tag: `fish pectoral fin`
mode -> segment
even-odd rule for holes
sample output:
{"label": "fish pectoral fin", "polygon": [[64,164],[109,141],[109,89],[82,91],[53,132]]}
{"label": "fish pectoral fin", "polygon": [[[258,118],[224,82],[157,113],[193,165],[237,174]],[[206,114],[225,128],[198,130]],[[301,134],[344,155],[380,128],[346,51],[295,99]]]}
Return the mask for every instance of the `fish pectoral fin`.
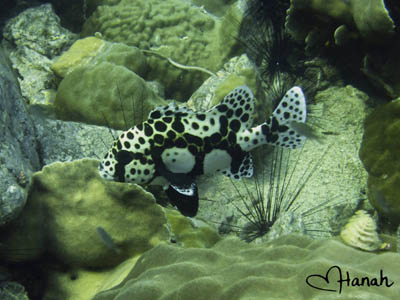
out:
{"label": "fish pectoral fin", "polygon": [[170,184],[166,192],[171,204],[177,207],[180,212],[185,216],[189,217],[193,217],[197,214],[198,208],[198,191],[196,183],[192,182],[189,186],[185,185],[179,186],[174,184]]}

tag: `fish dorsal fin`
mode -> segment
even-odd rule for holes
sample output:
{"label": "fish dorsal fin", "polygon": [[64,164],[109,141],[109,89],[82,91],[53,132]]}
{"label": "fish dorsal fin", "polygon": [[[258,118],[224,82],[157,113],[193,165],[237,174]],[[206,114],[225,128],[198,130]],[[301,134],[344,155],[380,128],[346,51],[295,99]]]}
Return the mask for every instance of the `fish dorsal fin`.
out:
{"label": "fish dorsal fin", "polygon": [[177,103],[172,102],[167,105],[154,108],[149,114],[148,118],[151,119],[158,119],[162,117],[175,115],[175,116],[180,113],[185,114],[194,114],[194,111],[193,111],[185,106],[179,106],[175,104]]}
{"label": "fish dorsal fin", "polygon": [[232,167],[221,171],[219,172],[231,178],[235,179],[239,179],[243,177],[247,177],[248,178],[253,176],[254,169],[253,165],[253,161],[252,157],[250,153],[247,153],[244,157],[238,169],[234,171]]}
{"label": "fish dorsal fin", "polygon": [[304,95],[300,87],[295,86],[288,90],[274,111],[272,115],[276,118],[280,125],[288,124],[293,121],[297,122],[306,123],[306,103]]}
{"label": "fish dorsal fin", "polygon": [[224,98],[221,102],[209,111],[225,115],[230,123],[234,120],[240,121],[239,123],[235,121],[233,124],[239,124],[240,128],[237,130],[243,129],[247,129],[251,128],[253,122],[254,108],[255,102],[253,94],[248,86],[239,86],[234,89],[228,94]]}
{"label": "fish dorsal fin", "polygon": [[305,97],[300,87],[295,86],[288,90],[283,98],[272,114],[272,120],[276,119],[280,126],[284,125],[288,127],[288,130],[280,132],[278,138],[275,142],[275,144],[285,147],[296,148],[302,146],[306,140],[306,136],[300,134],[293,125],[300,124],[304,124],[306,121],[306,104]]}

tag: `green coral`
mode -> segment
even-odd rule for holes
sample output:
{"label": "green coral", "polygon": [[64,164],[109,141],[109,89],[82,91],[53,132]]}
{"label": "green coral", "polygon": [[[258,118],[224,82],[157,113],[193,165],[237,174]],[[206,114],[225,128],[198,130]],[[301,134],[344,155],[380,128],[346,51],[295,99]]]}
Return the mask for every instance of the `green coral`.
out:
{"label": "green coral", "polygon": [[189,248],[195,247],[200,248],[208,248],[214,245],[220,238],[215,229],[208,225],[202,221],[187,218],[181,215],[178,211],[169,209],[164,209],[168,220],[168,223],[174,236],[175,241],[180,244],[184,247]]}
{"label": "green coral", "polygon": [[[162,244],[143,254],[128,276],[120,285],[96,295],[92,300],[131,299],[179,299],[202,300],[243,299],[262,300],[285,299],[289,300],[316,299],[345,299],[386,300],[395,299],[400,291],[396,284],[400,279],[399,269],[400,265],[399,253],[386,253],[379,255],[360,251],[347,246],[336,240],[315,241],[307,237],[295,235],[288,235],[267,243],[257,245],[245,243],[233,238],[224,239],[209,249],[190,249]],[[347,287],[345,283],[341,294],[315,289],[306,284],[306,279],[313,274],[321,275],[310,279],[310,283],[325,289],[339,290],[339,273],[335,270],[329,271],[329,281],[320,280],[330,268],[335,265],[341,267],[344,279],[348,271],[351,277],[378,277],[381,269],[394,285],[389,288],[384,286]]]}
{"label": "green coral", "polygon": [[369,199],[372,205],[382,214],[390,218],[394,225],[400,223],[400,150],[400,99],[378,107],[367,119],[365,123],[365,132],[360,152],[360,156],[369,174],[368,182],[369,192]]}
{"label": "green coral", "polygon": [[[125,43],[143,50],[152,50],[181,64],[185,65],[202,67],[215,72],[220,68],[236,43],[234,41],[235,32],[230,32],[229,37],[219,35],[220,21],[214,18],[199,8],[182,1],[173,0],[169,1],[159,0],[121,0],[118,5],[110,6],[99,6],[87,21],[84,26],[82,35],[87,36],[100,32],[106,40]],[[207,75],[200,72],[190,72],[176,68],[164,59],[154,55],[149,55],[148,60],[150,71],[146,78],[148,80],[156,80],[163,84],[167,97],[185,101],[199,85],[206,79]],[[221,38],[232,41],[221,48],[219,42]]]}
{"label": "green coral", "polygon": [[[148,114],[154,107],[167,104],[162,98],[161,98],[151,89],[149,84],[136,74],[124,66],[104,61],[97,64],[91,64],[78,67],[68,74],[61,82],[58,89],[55,102],[57,117],[63,120],[75,121],[98,125],[107,125],[116,129],[126,129],[145,120]],[[109,60],[118,60],[117,56],[108,56]]]}
{"label": "green coral", "polygon": [[[340,28],[343,33],[343,27],[339,26],[340,24],[345,25],[349,28],[356,28],[358,34],[364,39],[370,42],[382,41],[382,39],[393,36],[394,32],[394,23],[386,8],[383,0],[351,0],[347,1],[339,0],[293,0],[288,11],[287,22],[287,26],[293,37],[299,40],[304,41],[311,38],[313,30],[320,31],[331,31],[331,33]],[[309,18],[304,18],[304,15],[310,15],[314,15],[314,22],[310,22]],[[316,25],[321,21],[323,25]],[[341,40],[336,42],[341,45]]]}
{"label": "green coral", "polygon": [[[33,243],[27,244],[31,236],[40,236],[40,249],[44,250],[58,260],[69,266],[82,267],[105,267],[114,266],[129,257],[141,254],[161,242],[169,241],[169,234],[166,224],[167,220],[161,207],[157,205],[153,196],[138,185],[113,182],[103,180],[98,173],[98,160],[83,159],[72,162],[58,162],[45,166],[43,170],[34,174],[27,205],[19,219],[14,225],[19,229],[11,228],[7,240],[3,241],[17,249],[24,249]],[[115,244],[115,249],[111,249],[107,243],[97,231],[100,226],[104,228]],[[20,241],[19,245],[14,241]]]}

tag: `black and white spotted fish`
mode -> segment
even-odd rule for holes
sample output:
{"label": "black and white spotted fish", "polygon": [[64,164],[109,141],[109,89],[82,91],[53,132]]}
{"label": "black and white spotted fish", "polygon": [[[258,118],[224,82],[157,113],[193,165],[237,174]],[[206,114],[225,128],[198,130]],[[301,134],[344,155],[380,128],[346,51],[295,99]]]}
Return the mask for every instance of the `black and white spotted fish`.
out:
{"label": "black and white spotted fish", "polygon": [[196,177],[203,174],[221,173],[236,179],[243,177],[251,177],[253,173],[253,162],[249,151],[263,144],[269,144],[291,148],[296,148],[303,144],[305,137],[296,131],[294,124],[305,123],[306,119],[306,107],[305,98],[300,87],[293,87],[287,92],[268,120],[264,123],[252,128],[254,108],[254,97],[250,89],[246,86],[239,86],[230,92],[218,105],[204,112],[195,112],[185,107],[179,107],[173,104],[157,108],[150,112],[148,120],[122,133],[105,156],[99,167],[99,171],[102,178],[121,182],[130,182],[140,184],[163,185],[171,203],[177,207],[181,213],[187,216],[195,216],[198,209],[198,196],[196,182]]}

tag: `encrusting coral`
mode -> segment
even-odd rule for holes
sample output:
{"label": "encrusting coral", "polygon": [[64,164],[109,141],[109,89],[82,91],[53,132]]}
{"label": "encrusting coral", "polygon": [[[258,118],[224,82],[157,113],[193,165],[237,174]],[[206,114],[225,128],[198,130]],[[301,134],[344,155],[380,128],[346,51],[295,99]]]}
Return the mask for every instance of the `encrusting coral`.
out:
{"label": "encrusting coral", "polygon": [[[96,295],[93,300],[163,299],[202,300],[243,299],[261,300],[284,299],[292,300],[313,299],[345,299],[386,300],[395,299],[400,292],[400,288],[395,284],[390,287],[384,285],[380,286],[348,286],[344,283],[339,294],[339,275],[337,269],[329,271],[332,266],[337,266],[344,279],[348,271],[350,278],[379,278],[380,269],[388,279],[388,284],[399,281],[400,258],[398,253],[385,253],[378,255],[374,253],[363,252],[347,246],[336,240],[315,241],[305,236],[287,235],[271,242],[258,245],[244,243],[235,238],[225,238],[210,249],[188,249],[167,245],[160,245],[143,254],[128,276],[120,285]],[[320,289],[330,289],[331,293]],[[321,280],[326,275],[327,281]]]}

